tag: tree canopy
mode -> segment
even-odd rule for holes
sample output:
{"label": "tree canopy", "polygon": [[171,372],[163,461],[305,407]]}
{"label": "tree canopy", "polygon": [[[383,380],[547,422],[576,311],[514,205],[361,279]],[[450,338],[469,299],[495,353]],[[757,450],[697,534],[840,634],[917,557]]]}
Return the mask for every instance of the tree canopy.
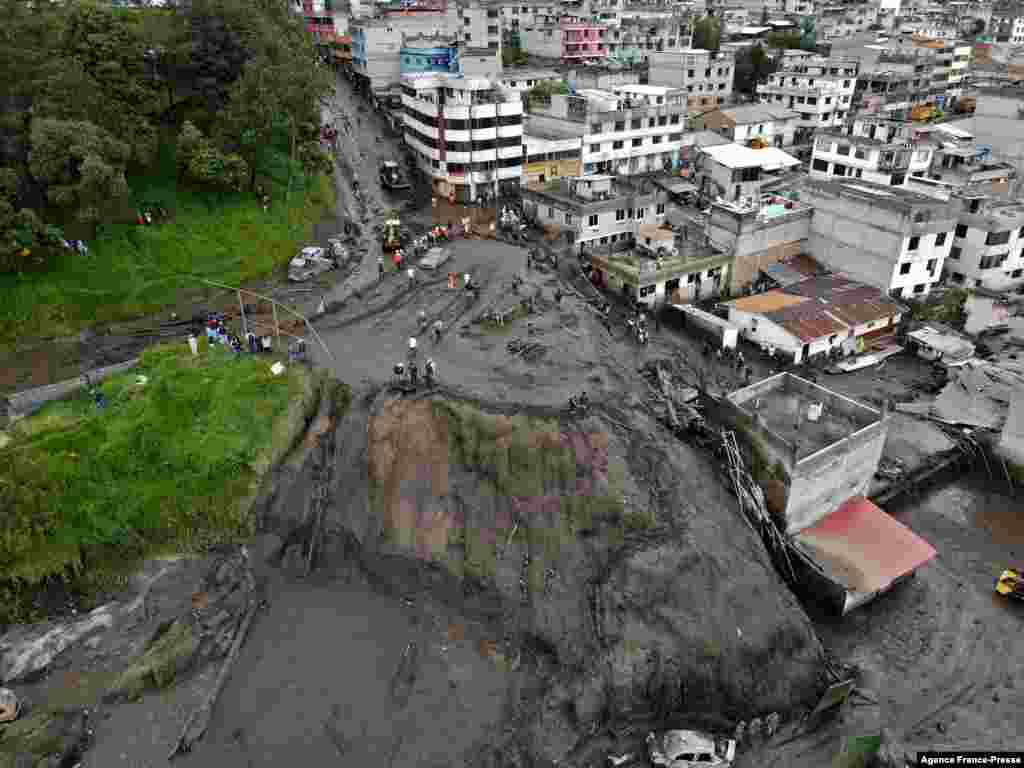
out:
{"label": "tree canopy", "polygon": [[699,49],[714,50],[718,50],[720,46],[721,34],[721,26],[719,20],[712,16],[706,16],[693,22],[693,47]]}
{"label": "tree canopy", "polygon": [[777,69],[778,63],[770,57],[762,45],[758,44],[738,51],[735,59],[734,88],[736,92],[752,95],[756,93],[756,85]]}
{"label": "tree canopy", "polygon": [[152,169],[161,145],[175,145],[186,123],[190,125],[184,144],[194,151],[179,168],[181,181],[229,190],[255,183],[259,148],[285,135],[291,161],[322,169],[318,138],[321,104],[333,86],[332,72],[317,59],[313,44],[300,19],[277,0],[194,0],[183,9],[117,8],[92,0],[61,4],[0,0],[4,21],[0,31],[0,141],[0,264],[9,265],[11,252],[44,246],[69,227],[78,228],[75,237],[122,211],[130,191],[126,179]]}

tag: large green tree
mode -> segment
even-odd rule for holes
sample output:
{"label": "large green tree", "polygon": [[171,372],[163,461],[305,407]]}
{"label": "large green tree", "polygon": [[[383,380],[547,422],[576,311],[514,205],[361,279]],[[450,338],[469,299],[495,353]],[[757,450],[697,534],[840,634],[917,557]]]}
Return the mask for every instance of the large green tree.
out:
{"label": "large green tree", "polygon": [[734,82],[734,91],[750,95],[755,95],[757,84],[778,68],[777,60],[772,59],[760,44],[738,51],[735,59]]}
{"label": "large green tree", "polygon": [[718,50],[720,46],[721,36],[721,26],[719,20],[712,16],[706,16],[693,22],[693,47],[699,49],[714,50]]}
{"label": "large green tree", "polygon": [[91,123],[51,119],[33,120],[31,137],[32,145],[30,170],[35,179],[46,185],[48,202],[59,209],[65,216],[86,224],[96,224],[127,195],[125,168],[131,153],[130,147],[112,136],[109,132]]}

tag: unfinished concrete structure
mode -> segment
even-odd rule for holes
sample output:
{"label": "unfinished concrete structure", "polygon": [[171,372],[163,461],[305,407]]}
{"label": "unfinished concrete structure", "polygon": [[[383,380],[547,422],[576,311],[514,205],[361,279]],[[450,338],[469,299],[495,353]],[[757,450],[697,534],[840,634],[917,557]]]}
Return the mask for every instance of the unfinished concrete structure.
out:
{"label": "unfinished concrete structure", "polygon": [[877,468],[887,436],[888,422],[884,413],[800,377],[784,372],[734,392],[723,400],[724,415],[754,452],[762,466],[759,481],[764,485],[770,510],[782,519],[787,534],[795,534],[827,516],[849,498],[865,494]]}

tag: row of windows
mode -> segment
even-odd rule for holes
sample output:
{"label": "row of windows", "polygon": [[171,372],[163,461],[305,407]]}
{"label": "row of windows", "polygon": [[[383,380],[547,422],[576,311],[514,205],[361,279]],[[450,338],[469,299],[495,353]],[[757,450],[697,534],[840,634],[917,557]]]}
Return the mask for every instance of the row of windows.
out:
{"label": "row of windows", "polygon": [[467,142],[448,141],[444,142],[445,150],[451,152],[470,152],[483,151],[501,148],[518,147],[522,146],[522,137],[511,137],[490,140]]}
{"label": "row of windows", "polygon": [[[464,119],[443,119],[445,130],[472,130],[514,126],[522,124],[522,114],[515,115],[499,115],[495,117]],[[422,114],[407,104],[404,112],[422,125],[439,128],[442,118]]]}
{"label": "row of windows", "polygon": [[[648,208],[643,207],[638,208],[620,209],[615,211],[615,218],[616,222],[622,222],[628,219],[633,220],[642,220],[646,217]],[[599,214],[590,214],[587,218],[587,227],[599,227]],[[655,210],[656,215],[660,216],[665,214],[666,207],[664,203],[657,203]],[[573,214],[565,211],[563,218],[566,225],[572,225],[574,220]],[[548,207],[548,218],[552,220],[556,219],[559,211],[553,207]],[[615,237],[613,234],[611,242],[615,242]],[[607,238],[603,238],[601,242],[606,242]]]}
{"label": "row of windows", "polygon": [[[651,145],[656,145],[660,144],[667,138],[667,142],[681,141],[682,137],[682,133],[673,133],[666,136],[662,135],[649,136]],[[607,147],[607,144],[594,143],[589,145],[589,152],[596,153],[603,151],[602,147]],[[617,140],[612,142],[611,146],[612,150],[619,150],[624,148],[625,144],[625,140]],[[640,147],[644,145],[644,137],[631,139],[631,147]]]}
{"label": "row of windows", "polygon": [[[717,68],[717,75],[720,77],[728,77],[731,71],[729,66]],[[704,77],[707,78],[712,77],[712,68],[705,68]],[[688,78],[695,78],[695,69],[688,69],[687,74]]]}
{"label": "row of windows", "polygon": [[[986,236],[985,245],[1000,245],[1008,243],[1011,238],[1013,230],[1007,230],[999,232],[988,232]],[[967,236],[968,228],[966,224],[959,224],[956,228],[956,238],[963,238]],[[1018,237],[1024,239],[1024,225],[1018,231]]]}
{"label": "row of windows", "polygon": [[[937,259],[929,259],[926,264],[926,270],[930,275],[934,275],[937,263]],[[900,275],[909,275],[912,265],[910,262],[901,264],[900,269]]]}
{"label": "row of windows", "polygon": [[[678,125],[681,121],[681,116],[677,114],[646,118],[646,126],[644,118],[633,118],[630,122],[630,130],[642,129],[646,127],[650,128],[669,125]],[[621,132],[627,130],[626,125],[626,121],[615,121],[614,124],[604,123],[592,123],[590,126],[590,133],[595,134]],[[607,127],[611,124],[611,128]]]}
{"label": "row of windows", "polygon": [[[478,162],[462,164],[454,163],[447,163],[446,166],[448,174],[460,174],[492,171],[498,168],[508,168],[522,166],[521,158],[506,158],[495,161]],[[435,168],[439,167],[439,161],[432,161]]]}
{"label": "row of windows", "polygon": [[565,150],[567,151],[544,153],[536,153],[527,155],[527,162],[531,163],[551,161],[579,159],[580,155],[579,150]]}

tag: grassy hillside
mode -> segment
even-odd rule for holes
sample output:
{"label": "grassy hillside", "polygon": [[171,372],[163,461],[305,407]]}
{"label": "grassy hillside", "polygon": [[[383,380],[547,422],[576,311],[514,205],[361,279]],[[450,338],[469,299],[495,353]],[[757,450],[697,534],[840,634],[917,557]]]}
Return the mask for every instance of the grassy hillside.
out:
{"label": "grassy hillside", "polygon": [[0,624],[32,617],[27,599],[45,579],[69,577],[86,592],[130,568],[142,557],[163,550],[190,550],[249,533],[248,500],[263,473],[290,448],[316,404],[320,385],[309,370],[296,365],[279,377],[271,376],[269,358],[242,355],[236,358],[219,346],[208,350],[203,340],[199,357],[193,358],[184,343],[147,350],[137,368],[102,383],[107,407],[97,411],[87,392],[52,404],[10,428],[11,442],[0,451],[0,575]]}
{"label": "grassy hillside", "polygon": [[142,227],[130,222],[102,226],[97,239],[89,243],[89,255],[61,254],[43,271],[18,274],[0,274],[0,342],[11,343],[26,337],[60,337],[91,326],[153,313],[169,305],[185,293],[196,291],[198,284],[181,275],[189,273],[232,284],[266,274],[288,261],[311,233],[312,225],[335,205],[333,187],[328,177],[293,176],[290,205],[285,203],[288,176],[287,157],[272,147],[265,150],[259,164],[260,176],[274,203],[266,214],[251,193],[220,193],[190,189],[176,183],[174,146],[167,145],[162,148],[158,172],[128,179],[134,205],[159,204],[172,213],[170,221]]}

